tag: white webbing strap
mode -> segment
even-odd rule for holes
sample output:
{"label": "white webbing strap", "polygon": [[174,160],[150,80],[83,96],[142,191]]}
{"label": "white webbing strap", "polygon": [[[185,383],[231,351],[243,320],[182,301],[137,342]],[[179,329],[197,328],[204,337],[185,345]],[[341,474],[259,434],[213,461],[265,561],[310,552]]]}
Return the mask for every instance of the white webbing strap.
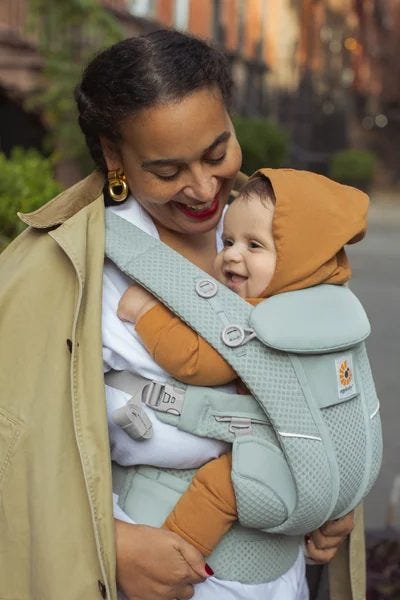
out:
{"label": "white webbing strap", "polygon": [[125,405],[113,411],[112,416],[113,421],[118,425],[131,437],[136,440],[144,439],[148,439],[152,437],[152,425],[150,419],[143,409],[142,402],[142,398],[143,390],[149,382],[143,378],[132,374],[127,371],[111,371],[105,374],[105,382],[108,386],[124,392],[131,396]]}

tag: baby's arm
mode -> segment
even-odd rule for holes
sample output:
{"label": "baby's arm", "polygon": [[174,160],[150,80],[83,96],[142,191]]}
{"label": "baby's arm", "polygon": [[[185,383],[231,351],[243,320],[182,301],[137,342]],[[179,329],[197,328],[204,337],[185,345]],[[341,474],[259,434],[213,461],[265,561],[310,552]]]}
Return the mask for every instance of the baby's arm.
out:
{"label": "baby's arm", "polygon": [[221,356],[201,337],[144,289],[137,285],[133,285],[128,288],[121,298],[118,309],[118,316],[123,320],[135,322],[136,331],[156,363],[176,379],[189,384],[210,386],[223,385],[236,379],[237,375]]}
{"label": "baby's arm", "polygon": [[230,528],[233,522],[237,520],[236,502],[231,479],[231,454],[226,454],[207,463],[197,471],[189,487],[180,499],[164,523],[163,527],[175,532],[197,548],[205,556],[209,555],[223,536]]}
{"label": "baby's arm", "polygon": [[134,284],[129,286],[120,299],[117,311],[118,317],[122,320],[134,323],[145,313],[158,304],[157,299],[139,285]]}

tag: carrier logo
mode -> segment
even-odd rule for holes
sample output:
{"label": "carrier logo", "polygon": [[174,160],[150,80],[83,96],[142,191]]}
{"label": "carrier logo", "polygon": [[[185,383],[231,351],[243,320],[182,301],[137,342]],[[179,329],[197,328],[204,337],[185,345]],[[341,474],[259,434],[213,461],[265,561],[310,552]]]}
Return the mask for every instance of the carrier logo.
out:
{"label": "carrier logo", "polygon": [[350,354],[341,357],[335,360],[338,395],[340,399],[345,399],[351,397],[356,394],[356,388],[354,378],[354,372],[352,360],[352,356]]}
{"label": "carrier logo", "polygon": [[349,365],[347,360],[345,360],[341,362],[339,369],[339,373],[340,383],[344,386],[348,386],[351,382],[353,378],[352,371]]}

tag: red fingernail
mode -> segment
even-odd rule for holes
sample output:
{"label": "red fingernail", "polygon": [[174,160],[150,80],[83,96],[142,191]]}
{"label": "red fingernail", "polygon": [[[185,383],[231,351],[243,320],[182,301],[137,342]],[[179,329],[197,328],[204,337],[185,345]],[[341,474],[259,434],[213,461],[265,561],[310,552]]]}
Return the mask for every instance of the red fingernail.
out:
{"label": "red fingernail", "polygon": [[207,574],[211,576],[214,575],[214,572],[210,566],[206,563],[205,564],[205,570]]}

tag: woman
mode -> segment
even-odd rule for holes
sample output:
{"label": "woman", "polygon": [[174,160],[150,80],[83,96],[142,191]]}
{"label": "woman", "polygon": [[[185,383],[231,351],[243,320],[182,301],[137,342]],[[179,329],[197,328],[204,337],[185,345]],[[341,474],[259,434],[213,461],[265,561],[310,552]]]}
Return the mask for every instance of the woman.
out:
{"label": "woman", "polygon": [[[115,539],[112,518],[110,462],[100,346],[105,346],[105,360],[111,358],[101,334],[101,305],[104,253],[104,189],[121,200],[129,190],[162,240],[208,272],[216,252],[216,229],[241,162],[241,154],[227,110],[231,84],[223,58],[203,43],[176,32],[163,31],[120,43],[99,56],[89,65],[77,94],[81,126],[99,170],[23,220],[31,226],[2,254],[0,276],[2,328],[1,362],[3,374],[0,413],[0,488],[1,494],[0,595],[9,598],[44,598],[73,599],[116,598],[115,571],[119,586],[128,599],[151,600],[192,597],[194,585],[208,576],[202,557],[189,545],[170,532],[115,520]],[[332,557],[352,525],[352,517],[326,525],[311,536],[307,548],[311,558],[324,562]],[[352,598],[348,580],[342,579],[347,587],[338,589],[337,599]],[[122,369],[125,356],[113,356]]]}

